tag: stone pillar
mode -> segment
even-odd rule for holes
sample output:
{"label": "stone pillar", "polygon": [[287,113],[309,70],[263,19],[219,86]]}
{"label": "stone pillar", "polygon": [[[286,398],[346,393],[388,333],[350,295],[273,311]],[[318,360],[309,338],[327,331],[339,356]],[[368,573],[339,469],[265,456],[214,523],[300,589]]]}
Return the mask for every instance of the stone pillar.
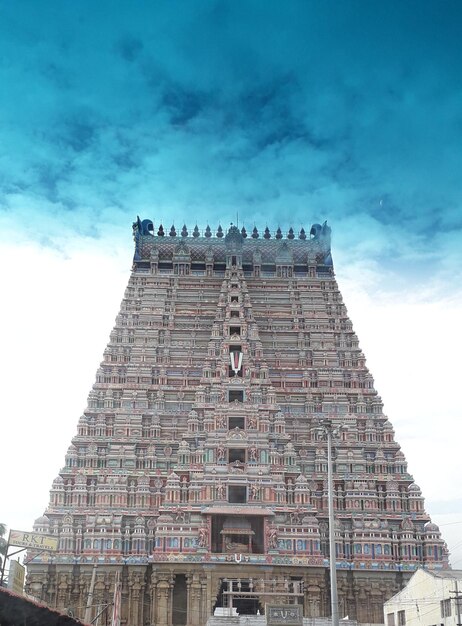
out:
{"label": "stone pillar", "polygon": [[304,581],[304,616],[312,618],[319,617],[321,614],[321,591],[317,581],[311,576],[305,576]]}
{"label": "stone pillar", "polygon": [[94,589],[93,602],[94,608],[94,612],[93,617],[95,617],[105,603],[109,601],[109,592],[108,594],[109,584],[106,583],[107,575],[105,572],[97,573]]}
{"label": "stone pillar", "polygon": [[207,577],[201,574],[201,586],[200,609],[200,624],[206,624],[207,620],[209,616],[208,607],[208,596],[207,592],[208,588],[208,582],[209,582]]}
{"label": "stone pillar", "polygon": [[386,596],[387,582],[383,579],[381,580],[376,580],[371,583],[369,600],[370,612],[370,621],[374,623],[380,623],[383,619],[383,604],[390,596]]}
{"label": "stone pillar", "polygon": [[192,580],[193,578],[191,573],[186,574],[187,599],[187,617],[186,626],[192,626],[191,615],[192,615],[191,610],[191,599],[192,601],[191,588]]}
{"label": "stone pillar", "polygon": [[354,574],[352,571],[348,571],[346,575],[347,575],[347,583],[346,602],[345,606],[346,614],[352,619],[356,619],[356,603],[354,587]]}
{"label": "stone pillar", "polygon": [[62,572],[58,574],[57,595],[57,605],[60,610],[69,608],[70,600],[70,586],[69,581],[70,575],[66,572]]}
{"label": "stone pillar", "polygon": [[347,615],[349,615],[348,608],[348,594],[349,588],[348,581],[346,577],[345,572],[337,572],[337,580],[338,602],[338,608],[339,618],[341,619]]}
{"label": "stone pillar", "polygon": [[156,623],[157,607],[157,581],[158,583],[157,575],[154,570],[151,575],[150,588],[150,613],[149,617],[151,625]]}
{"label": "stone pillar", "polygon": [[203,610],[201,612],[202,587],[198,572],[193,572],[188,578],[188,611],[187,622],[188,626],[202,626],[203,623],[201,618]]}
{"label": "stone pillar", "polygon": [[354,591],[356,607],[356,614],[354,618],[361,622],[363,621],[368,622],[368,601],[367,592],[363,581],[356,578],[354,585]]}
{"label": "stone pillar", "polygon": [[171,626],[171,603],[170,599],[171,595],[171,588],[170,575],[167,573],[159,573],[156,592],[156,602],[157,606],[155,622],[156,626]]}
{"label": "stone pillar", "polygon": [[206,575],[205,601],[205,618],[203,622],[204,624],[209,619],[207,618],[213,614],[213,608],[214,600],[212,601],[212,572],[209,570],[207,570]]}
{"label": "stone pillar", "polygon": [[144,582],[139,568],[129,568],[129,581],[128,579],[129,596],[128,623],[132,626],[144,626],[142,617],[143,609],[143,598]]}

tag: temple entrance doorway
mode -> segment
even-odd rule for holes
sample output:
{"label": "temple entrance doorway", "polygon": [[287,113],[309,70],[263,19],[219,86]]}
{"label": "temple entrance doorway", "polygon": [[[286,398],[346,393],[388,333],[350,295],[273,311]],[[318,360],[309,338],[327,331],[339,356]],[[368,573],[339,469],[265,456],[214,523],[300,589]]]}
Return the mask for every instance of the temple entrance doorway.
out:
{"label": "temple entrance doorway", "polygon": [[240,615],[263,615],[265,604],[286,604],[291,605],[298,604],[303,605],[304,587],[302,577],[293,577],[277,576],[271,579],[255,578],[224,578],[220,580],[220,587],[214,609],[214,615],[230,617]]}
{"label": "temple entrance doorway", "polygon": [[187,622],[187,593],[186,576],[182,574],[177,574],[174,581],[172,604],[172,626],[185,626]]}
{"label": "temple entrance doorway", "polygon": [[250,615],[264,614],[264,603],[260,602],[259,596],[255,590],[253,579],[243,579],[222,579],[220,588],[214,608],[214,614],[223,616]]}
{"label": "temple entrance doorway", "polygon": [[262,615],[262,611],[260,608],[259,602],[257,599],[245,598],[242,598],[234,600],[235,607],[238,615],[257,615],[258,611]]}

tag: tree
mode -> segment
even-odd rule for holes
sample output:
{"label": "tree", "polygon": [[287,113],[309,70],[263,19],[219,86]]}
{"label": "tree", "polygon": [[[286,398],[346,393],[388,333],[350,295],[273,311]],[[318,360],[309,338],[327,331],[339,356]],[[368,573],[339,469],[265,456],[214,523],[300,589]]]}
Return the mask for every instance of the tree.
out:
{"label": "tree", "polygon": [[5,538],[4,540],[4,536],[6,533],[7,527],[4,523],[0,523],[0,570],[3,562],[1,554],[2,555],[6,555],[7,549],[7,542]]}

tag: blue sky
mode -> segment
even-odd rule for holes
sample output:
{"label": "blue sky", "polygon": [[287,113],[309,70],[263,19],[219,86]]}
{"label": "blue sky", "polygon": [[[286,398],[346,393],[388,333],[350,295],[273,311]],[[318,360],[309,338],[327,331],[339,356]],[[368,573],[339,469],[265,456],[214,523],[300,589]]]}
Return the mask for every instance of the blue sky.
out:
{"label": "blue sky", "polygon": [[239,210],[243,223],[288,227],[290,214],[295,227],[327,218],[356,245],[366,228],[375,241],[373,256],[381,261],[392,256],[418,269],[430,259],[443,264],[448,254],[458,255],[462,216],[460,200],[462,115],[462,9],[459,2],[359,2],[269,2],[242,0],[223,2],[87,2],[19,0],[1,3],[1,117],[1,210],[22,215],[22,230],[37,232],[41,215],[47,215],[47,236],[58,239],[63,228],[101,238],[108,223],[125,223],[137,213],[170,223],[230,222]]}
{"label": "blue sky", "polygon": [[[460,434],[460,412],[450,396],[458,387],[460,333],[456,324],[462,313],[462,4],[454,1],[295,1],[132,1],[0,0],[0,238],[3,268],[14,265],[16,274],[3,277],[2,289],[13,305],[1,313],[11,341],[5,347],[5,379],[11,391],[17,383],[10,363],[23,367],[20,357],[30,349],[41,354],[35,403],[26,416],[66,421],[57,457],[50,456],[54,472],[44,478],[43,503],[75,426],[114,319],[130,267],[132,222],[138,213],[166,226],[225,226],[237,218],[248,227],[295,229],[328,219],[333,229],[334,264],[358,335],[416,478],[430,497],[434,514],[452,514],[452,521],[462,520],[462,493],[453,475],[457,473],[457,449],[448,441],[447,432]],[[69,328],[80,324],[88,331],[78,339],[72,380],[61,378],[55,363],[66,356],[58,351],[69,342]],[[54,407],[48,388],[55,377],[67,393]],[[439,480],[420,457],[425,445],[438,463]],[[31,316],[46,344],[30,333]],[[452,540],[462,545],[462,532]]]}

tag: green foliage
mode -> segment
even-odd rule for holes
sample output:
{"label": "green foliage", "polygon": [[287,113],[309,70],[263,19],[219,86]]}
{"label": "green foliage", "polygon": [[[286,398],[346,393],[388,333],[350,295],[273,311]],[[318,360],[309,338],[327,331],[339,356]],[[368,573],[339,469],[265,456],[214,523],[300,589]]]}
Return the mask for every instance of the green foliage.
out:
{"label": "green foliage", "polygon": [[[7,540],[3,537],[6,533],[7,527],[4,523],[0,523],[0,555],[1,555],[5,555],[7,551]],[[0,568],[1,568],[3,561],[1,556],[0,557]]]}

